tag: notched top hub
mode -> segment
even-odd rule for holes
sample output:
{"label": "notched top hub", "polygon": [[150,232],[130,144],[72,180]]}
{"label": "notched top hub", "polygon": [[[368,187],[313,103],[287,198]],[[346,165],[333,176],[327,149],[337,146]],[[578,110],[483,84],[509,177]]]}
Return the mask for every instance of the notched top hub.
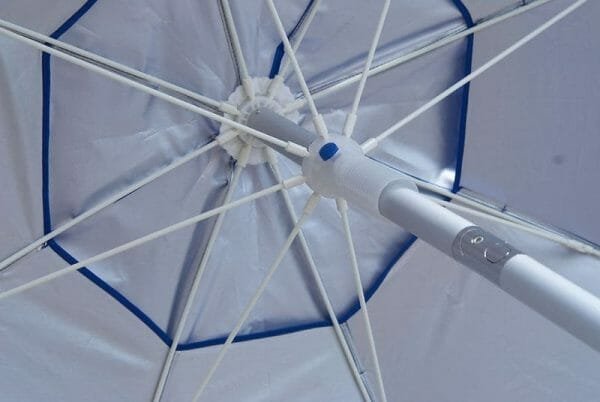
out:
{"label": "notched top hub", "polygon": [[[250,99],[242,85],[238,86],[228,98],[228,102],[239,110],[240,114],[238,115],[225,114],[225,117],[236,121],[244,125],[248,125],[248,119],[251,114],[258,110],[269,110],[275,113],[295,122],[299,120],[299,113],[295,111],[284,113],[284,108],[295,99],[289,88],[282,83],[269,95],[270,88],[272,84],[273,80],[265,77],[256,77],[251,79],[254,90],[254,94],[253,99]],[[222,145],[225,150],[235,159],[238,160],[244,146],[249,145],[252,147],[249,155],[248,164],[260,164],[268,161],[267,149],[267,145],[244,132],[222,123],[219,134],[231,131],[237,132],[238,136]]]}

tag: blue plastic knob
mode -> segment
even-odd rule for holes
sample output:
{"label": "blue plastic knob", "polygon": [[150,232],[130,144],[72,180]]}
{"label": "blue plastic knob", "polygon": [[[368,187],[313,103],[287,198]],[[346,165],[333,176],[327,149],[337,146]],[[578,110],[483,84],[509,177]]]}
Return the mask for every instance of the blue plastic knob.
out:
{"label": "blue plastic knob", "polygon": [[324,144],[319,151],[319,154],[323,161],[326,161],[332,158],[339,151],[339,147],[334,143],[333,142],[329,142],[329,143]]}

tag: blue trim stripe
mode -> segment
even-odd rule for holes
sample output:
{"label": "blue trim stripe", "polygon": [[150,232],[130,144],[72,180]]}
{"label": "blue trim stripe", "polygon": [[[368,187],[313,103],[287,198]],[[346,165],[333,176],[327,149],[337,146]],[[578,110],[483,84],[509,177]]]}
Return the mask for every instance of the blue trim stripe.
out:
{"label": "blue trim stripe", "polygon": [[[329,320],[270,330],[263,332],[244,335],[240,335],[235,338],[234,342],[242,342],[270,337],[283,335],[320,328],[329,327],[333,324]],[[375,280],[372,286],[365,291],[365,299],[368,301],[375,294],[395,265],[408,249],[413,245],[417,238],[411,235],[406,241],[401,244],[399,249],[392,260]],[[180,344],[177,349],[183,351],[224,344],[226,337],[221,337],[203,341],[184,344]],[[352,305],[344,312],[338,315],[338,320],[341,324],[345,323],[353,317],[356,313],[360,311],[360,304],[357,296]]]}
{"label": "blue trim stripe", "polygon": [[[462,171],[466,134],[467,117],[469,102],[469,98],[470,84],[466,84],[463,89],[463,96],[461,110],[461,116],[459,130],[459,140],[458,144],[456,165],[455,172],[455,178],[452,190],[455,193],[460,190],[460,186]],[[465,76],[471,73],[472,69],[473,47],[473,33],[467,37],[467,43],[465,65]],[[473,27],[474,23],[472,17],[468,9],[461,0],[452,0],[460,12],[468,28]]]}
{"label": "blue trim stripe", "polygon": [[272,79],[278,74],[280,69],[282,60],[285,52],[283,43],[280,43],[276,48],[272,64],[271,70],[269,74],[269,78]]}
{"label": "blue trim stripe", "polygon": [[[50,163],[49,159],[50,149],[50,111],[51,89],[51,56],[43,52],[42,57],[42,179],[43,216],[44,232],[46,234],[52,231],[49,193],[50,181],[49,175]],[[171,337],[137,306],[121,293],[99,277],[88,268],[81,268],[78,272],[104,291],[139,319],[169,347],[172,342]],[[241,342],[282,335],[331,326],[331,321],[319,321],[311,323],[275,329],[263,332],[237,336],[234,342]],[[373,284],[365,293],[365,297],[368,301],[376,292],[399,259],[414,242],[417,238],[412,236],[401,246],[398,253],[392,261],[375,280]],[[90,10],[97,0],[89,0],[55,31],[50,36],[57,39],[65,33],[82,17]],[[227,338],[216,338],[208,340],[178,345],[177,350],[183,351],[196,349],[223,344]],[[47,245],[59,256],[70,265],[80,262],[68,252],[55,240],[50,240]],[[350,308],[338,317],[341,323],[346,322],[361,309],[357,297]],[[273,76],[277,74],[283,57],[283,44],[280,44],[277,49],[271,72]],[[290,34],[290,38],[295,33],[315,0],[311,0],[302,16]]]}
{"label": "blue trim stripe", "polygon": [[51,76],[50,65],[50,54],[46,53],[42,53],[42,140],[42,194],[43,216],[43,226],[44,234],[51,232],[51,220],[49,196],[49,144],[50,122],[50,80]]}
{"label": "blue trim stripe", "polygon": [[[109,285],[90,270],[87,268],[81,268],[78,272],[84,276],[111,296],[136,316],[151,330],[167,345],[170,346],[173,340],[148,316],[140,309],[118,291]],[[75,264],[80,262],[58,244],[55,240],[50,240],[47,245],[64,260],[69,264]]]}
{"label": "blue trim stripe", "polygon": [[[42,55],[42,156],[42,194],[43,216],[43,225],[44,235],[52,231],[49,194],[49,156],[50,134],[50,108],[51,86],[51,63],[50,54],[43,52]],[[68,19],[57,29],[49,36],[57,40],[82,17],[86,14],[98,0],[88,0]]]}
{"label": "blue trim stripe", "polygon": [[[285,53],[284,45],[282,41],[276,48],[272,64],[271,70],[269,74],[269,78],[273,79],[279,72],[281,65],[282,60]],[[294,36],[297,31],[313,5],[315,0],[310,0],[304,11],[296,24],[290,33],[288,35],[289,40]]]}
{"label": "blue trim stripe", "polygon": [[98,0],[88,0],[68,19],[56,30],[50,35],[52,38],[57,39],[61,36],[83,17],[94,5]]}
{"label": "blue trim stripe", "polygon": [[[263,332],[237,336],[234,341],[235,343],[248,341],[290,334],[319,328],[330,327],[331,323],[328,321],[324,321],[320,322],[312,323],[307,324],[287,327]],[[180,344],[177,348],[178,351],[182,351],[191,350],[213,346],[224,344],[226,340],[226,337],[222,337],[213,339],[185,344]]]}
{"label": "blue trim stripe", "polygon": [[[43,52],[42,57],[42,174],[42,193],[44,233],[46,234],[52,231],[49,195],[49,174],[50,122],[51,76],[51,55]],[[107,293],[144,323],[152,331],[169,347],[173,340],[148,316],[138,307],[118,291],[100,278],[85,266],[77,271]],[[90,10],[97,0],[89,0],[55,31],[50,36],[57,39],[70,29],[74,24]],[[53,239],[48,242],[49,247],[68,264],[75,264],[79,262]]]}

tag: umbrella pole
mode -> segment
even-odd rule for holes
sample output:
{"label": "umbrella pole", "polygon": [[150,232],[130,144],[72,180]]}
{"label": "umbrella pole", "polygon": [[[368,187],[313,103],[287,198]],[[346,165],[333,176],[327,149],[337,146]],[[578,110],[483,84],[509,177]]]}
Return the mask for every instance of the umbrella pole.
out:
{"label": "umbrella pole", "polygon": [[328,139],[321,138],[313,141],[314,135],[273,112],[262,109],[252,114],[248,119],[249,126],[287,141],[293,141],[301,145],[309,145],[309,156],[302,161],[303,172],[309,186],[316,192],[326,197],[346,199],[350,204],[386,218],[402,227],[472,270],[596,350],[600,352],[600,299],[591,294],[477,225],[439,205],[424,194],[420,194],[413,180],[365,156],[362,147],[351,139],[344,136],[332,136]]}
{"label": "umbrella pole", "polygon": [[596,350],[600,352],[600,299],[561,276],[511,245],[476,225],[446,209],[422,195],[401,185],[392,183],[380,194],[380,214],[398,224],[482,276],[501,289],[570,333]]}

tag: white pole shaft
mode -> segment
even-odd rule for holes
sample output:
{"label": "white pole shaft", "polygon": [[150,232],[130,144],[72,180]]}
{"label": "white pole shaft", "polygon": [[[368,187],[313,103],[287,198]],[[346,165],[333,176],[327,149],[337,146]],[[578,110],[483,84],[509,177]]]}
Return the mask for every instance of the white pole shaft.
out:
{"label": "white pole shaft", "polygon": [[435,203],[427,197],[411,189],[403,188],[394,189],[392,184],[381,193],[380,200],[380,213],[384,216],[433,246],[448,255],[453,256],[453,244],[457,235],[464,229],[474,225],[469,221]]}
{"label": "white pole shaft", "polygon": [[[426,196],[406,188],[403,184],[395,188],[392,184],[381,193],[380,204],[381,214],[484,277],[520,301],[590,346],[600,352],[600,299],[564,278],[538,262],[497,238],[483,248],[477,248],[478,245],[484,245],[486,240],[495,238],[472,223],[437,204]],[[471,229],[475,230],[482,234],[462,242],[462,234]]]}
{"label": "white pole shaft", "polygon": [[600,299],[554,272],[527,255],[520,254],[513,257],[507,261],[500,277],[499,286],[505,291],[582,341],[600,353]]}

